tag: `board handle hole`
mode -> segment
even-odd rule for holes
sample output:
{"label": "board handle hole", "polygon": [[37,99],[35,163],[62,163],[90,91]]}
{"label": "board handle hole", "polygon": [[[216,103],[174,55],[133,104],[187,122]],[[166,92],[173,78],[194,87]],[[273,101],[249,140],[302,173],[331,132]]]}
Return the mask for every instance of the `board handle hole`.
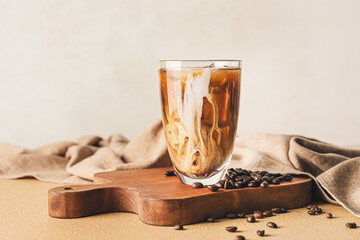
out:
{"label": "board handle hole", "polygon": [[70,187],[65,187],[64,190],[72,190],[74,188]]}

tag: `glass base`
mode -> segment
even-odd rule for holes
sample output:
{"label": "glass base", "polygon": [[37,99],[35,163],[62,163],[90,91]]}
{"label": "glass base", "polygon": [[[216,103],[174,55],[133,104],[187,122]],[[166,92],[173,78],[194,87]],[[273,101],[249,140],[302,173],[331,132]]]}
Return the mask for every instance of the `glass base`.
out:
{"label": "glass base", "polygon": [[175,167],[174,168],[181,182],[187,185],[191,185],[195,182],[199,182],[203,184],[204,186],[213,185],[217,183],[218,181],[222,179],[226,172],[228,165],[229,167],[230,161],[228,161],[228,162],[223,168],[213,175],[209,177],[203,178],[192,178],[183,174],[179,173]]}

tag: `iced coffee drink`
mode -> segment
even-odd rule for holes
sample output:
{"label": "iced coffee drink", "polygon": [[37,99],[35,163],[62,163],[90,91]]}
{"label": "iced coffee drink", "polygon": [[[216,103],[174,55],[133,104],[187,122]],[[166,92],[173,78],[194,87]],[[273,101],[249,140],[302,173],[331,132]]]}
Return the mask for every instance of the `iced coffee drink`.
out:
{"label": "iced coffee drink", "polygon": [[221,178],[231,159],[237,127],[239,106],[241,70],[239,61],[160,61],[160,68],[159,73],[160,77],[163,123],[170,157],[174,167],[182,181],[187,184],[195,182],[201,182],[206,185],[213,184]]}

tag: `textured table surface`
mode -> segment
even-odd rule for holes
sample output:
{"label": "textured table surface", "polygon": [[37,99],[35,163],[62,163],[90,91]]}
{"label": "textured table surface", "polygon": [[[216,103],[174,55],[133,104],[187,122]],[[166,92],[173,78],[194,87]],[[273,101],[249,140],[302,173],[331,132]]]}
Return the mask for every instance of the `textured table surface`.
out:
{"label": "textured table surface", "polygon": [[[204,223],[186,226],[184,231],[176,231],[169,227],[160,227],[147,225],[141,222],[135,214],[125,213],[112,213],[76,219],[55,219],[48,216],[47,199],[47,190],[62,184],[46,183],[31,179],[24,179],[20,180],[0,180],[0,239],[168,239],[233,239],[237,235],[242,235],[249,239],[261,239],[256,234],[256,230],[265,230],[266,234],[265,239],[360,239],[360,227],[356,229],[349,229],[344,226],[346,222],[355,222],[360,225],[360,219],[353,216],[341,207],[323,203],[320,204],[325,212],[332,212],[334,219],[327,219],[324,214],[313,216],[308,215],[305,208],[292,210],[287,213],[260,220],[256,223],[247,223],[245,219],[221,219],[214,223]],[[238,232],[230,233],[225,231],[225,227],[231,225],[238,226]],[[272,229],[265,226],[268,221],[272,221],[278,224],[279,229]]]}

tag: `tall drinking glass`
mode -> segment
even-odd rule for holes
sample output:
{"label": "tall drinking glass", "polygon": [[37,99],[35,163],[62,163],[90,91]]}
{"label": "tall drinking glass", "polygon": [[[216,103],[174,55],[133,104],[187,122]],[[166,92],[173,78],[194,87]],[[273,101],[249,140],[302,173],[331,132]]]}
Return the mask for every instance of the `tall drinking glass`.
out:
{"label": "tall drinking glass", "polygon": [[241,61],[237,60],[160,60],[159,69],[163,122],[168,150],[174,168],[182,182],[189,185],[195,182],[200,182],[206,185],[214,184],[222,178],[230,162],[237,130],[240,95],[241,69]]}

